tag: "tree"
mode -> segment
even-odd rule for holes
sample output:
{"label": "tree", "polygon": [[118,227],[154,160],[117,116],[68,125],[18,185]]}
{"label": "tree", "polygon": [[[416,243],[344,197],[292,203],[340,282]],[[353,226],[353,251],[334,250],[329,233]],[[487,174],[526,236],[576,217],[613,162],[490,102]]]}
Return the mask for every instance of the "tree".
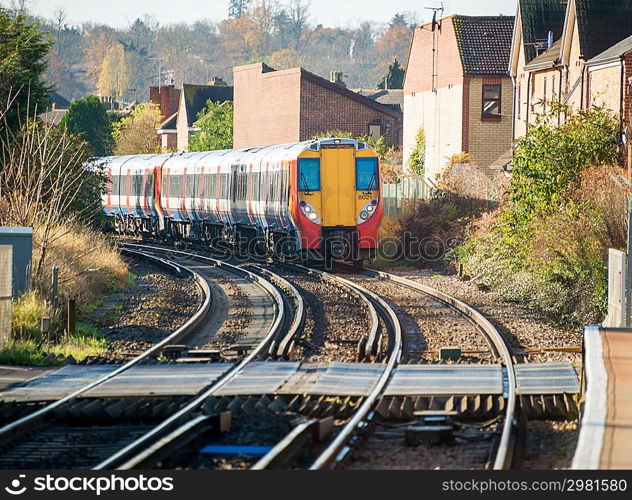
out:
{"label": "tree", "polygon": [[191,151],[208,151],[228,149],[232,149],[233,145],[233,103],[229,101],[218,103],[214,103],[209,100],[206,106],[198,115],[198,121],[195,123],[198,129],[192,136],[189,147]]}
{"label": "tree", "polygon": [[297,52],[300,50],[300,46],[301,36],[304,30],[308,27],[310,2],[303,0],[291,0],[289,6],[289,23],[294,41],[295,47],[294,47]]}
{"label": "tree", "polygon": [[394,14],[389,24],[389,28],[391,28],[401,26],[407,27],[407,22],[406,15],[403,13],[399,13],[399,12]]}
{"label": "tree", "polygon": [[408,161],[408,169],[419,176],[424,176],[425,172],[425,148],[426,144],[425,135],[423,128],[420,128],[417,135],[415,144]]}
{"label": "tree", "polygon": [[110,154],[112,146],[112,139],[110,122],[105,109],[98,97],[91,95],[72,102],[67,112],[62,119],[60,125],[64,127],[72,134],[80,136],[91,145],[93,154],[97,156],[105,156]]}
{"label": "tree", "polygon": [[103,96],[114,97],[120,100],[129,90],[131,82],[131,71],[128,58],[123,47],[120,43],[116,43],[115,45],[109,48],[101,65],[101,69],[97,85],[98,92]]}
{"label": "tree", "polygon": [[403,87],[405,71],[400,65],[396,57],[393,62],[389,66],[388,70],[388,74],[382,78],[382,81],[378,85],[378,89],[402,89]]}
{"label": "tree", "polygon": [[148,154],[155,154],[161,152],[160,142],[156,131],[161,122],[161,115],[159,107],[152,103],[144,103],[136,107],[128,117],[124,117],[121,121],[113,125],[113,135],[115,143],[114,152],[117,155]]}
{"label": "tree", "polygon": [[228,14],[230,18],[236,19],[242,16],[247,10],[251,0],[230,0],[229,5],[229,9]]}
{"label": "tree", "polygon": [[17,129],[26,117],[45,111],[48,101],[48,96],[51,89],[43,80],[42,76],[46,69],[46,58],[53,41],[44,33],[40,32],[38,23],[29,24],[24,14],[11,15],[0,9],[0,107],[4,108],[11,99],[12,104],[7,111],[5,124],[13,130]]}

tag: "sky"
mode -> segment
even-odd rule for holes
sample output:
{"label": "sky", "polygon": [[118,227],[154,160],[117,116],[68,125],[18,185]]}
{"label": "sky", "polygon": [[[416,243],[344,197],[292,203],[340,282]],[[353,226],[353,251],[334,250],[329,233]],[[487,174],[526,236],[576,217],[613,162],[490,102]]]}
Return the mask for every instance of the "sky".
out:
{"label": "sky", "polygon": [[[52,18],[59,7],[63,7],[67,14],[67,24],[78,24],[89,21],[107,24],[116,27],[126,27],[137,18],[149,14],[161,24],[167,24],[175,22],[193,22],[200,19],[218,20],[227,17],[228,0],[28,0],[29,10],[36,15]],[[432,17],[432,12],[424,7],[438,7],[442,2],[435,0],[311,0],[311,23],[332,26],[346,25],[361,21],[387,22],[395,12],[413,11],[417,13],[417,20],[429,21]],[[444,0],[445,14],[482,15],[515,15],[516,0]]]}

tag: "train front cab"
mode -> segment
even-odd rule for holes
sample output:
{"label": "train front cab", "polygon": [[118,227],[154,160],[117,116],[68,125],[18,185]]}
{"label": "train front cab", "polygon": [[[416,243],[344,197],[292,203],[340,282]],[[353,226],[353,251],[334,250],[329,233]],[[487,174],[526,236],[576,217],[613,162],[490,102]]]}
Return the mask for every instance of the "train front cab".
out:
{"label": "train front cab", "polygon": [[332,258],[357,264],[374,256],[377,247],[378,231],[381,216],[379,160],[377,154],[363,143],[345,139],[332,139],[320,141],[300,154],[297,163],[297,198],[301,213],[303,248],[309,249],[311,255],[329,262]]}

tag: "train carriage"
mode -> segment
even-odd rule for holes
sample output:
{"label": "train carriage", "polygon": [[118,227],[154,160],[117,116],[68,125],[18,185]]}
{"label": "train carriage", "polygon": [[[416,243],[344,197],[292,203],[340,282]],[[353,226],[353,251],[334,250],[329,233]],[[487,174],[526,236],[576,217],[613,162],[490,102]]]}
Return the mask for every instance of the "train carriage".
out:
{"label": "train carriage", "polygon": [[213,243],[221,241],[241,250],[256,242],[260,253],[343,260],[356,263],[373,256],[377,245],[377,235],[382,213],[379,162],[376,153],[364,143],[349,139],[334,138],[259,148],[165,155],[145,155],[102,158],[111,181],[103,199],[104,214],[116,219],[116,230],[126,233],[139,233],[157,238],[184,239]]}

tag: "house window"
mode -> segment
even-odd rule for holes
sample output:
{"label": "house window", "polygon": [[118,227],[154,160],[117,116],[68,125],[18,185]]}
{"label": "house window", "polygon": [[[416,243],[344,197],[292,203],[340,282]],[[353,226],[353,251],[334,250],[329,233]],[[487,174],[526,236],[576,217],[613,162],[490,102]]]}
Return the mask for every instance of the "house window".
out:
{"label": "house window", "polygon": [[483,84],[482,115],[483,118],[501,118],[501,84]]}
{"label": "house window", "polygon": [[369,136],[371,136],[375,141],[379,140],[382,134],[381,133],[381,125],[379,124],[370,124],[369,127]]}

